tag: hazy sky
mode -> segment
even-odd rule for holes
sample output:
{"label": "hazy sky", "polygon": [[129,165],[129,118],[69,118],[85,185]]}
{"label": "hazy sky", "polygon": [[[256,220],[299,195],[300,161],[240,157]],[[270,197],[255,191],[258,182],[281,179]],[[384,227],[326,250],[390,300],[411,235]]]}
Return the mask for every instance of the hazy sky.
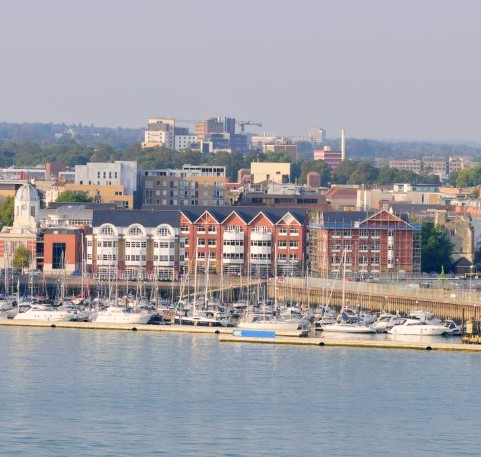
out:
{"label": "hazy sky", "polygon": [[323,127],[332,139],[345,127],[348,137],[388,139],[465,140],[481,141],[480,109],[481,105],[481,0],[241,0],[138,0],[134,1],[104,0],[16,0],[5,2],[0,17],[0,54],[2,73],[0,81],[0,122],[55,122],[93,124],[97,126],[146,127],[148,117],[169,116],[185,120],[204,119],[213,116],[232,116],[242,120],[262,122],[264,128],[248,130],[288,134],[307,135],[309,127]]}

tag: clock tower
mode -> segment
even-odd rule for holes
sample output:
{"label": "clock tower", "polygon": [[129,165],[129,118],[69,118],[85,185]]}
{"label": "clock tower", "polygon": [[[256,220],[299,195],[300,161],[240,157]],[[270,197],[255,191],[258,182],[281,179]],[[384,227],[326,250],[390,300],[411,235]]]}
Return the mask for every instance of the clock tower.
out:
{"label": "clock tower", "polygon": [[40,198],[37,190],[35,186],[29,183],[24,183],[17,191],[14,203],[14,220],[13,227],[19,229],[23,228],[28,229],[36,229],[37,225],[36,221],[36,217],[40,208]]}

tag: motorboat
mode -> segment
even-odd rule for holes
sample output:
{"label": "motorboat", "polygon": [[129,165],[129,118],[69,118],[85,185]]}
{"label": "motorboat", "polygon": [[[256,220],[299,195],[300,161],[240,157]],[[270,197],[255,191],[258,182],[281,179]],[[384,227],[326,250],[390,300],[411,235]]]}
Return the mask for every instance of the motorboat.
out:
{"label": "motorboat", "polygon": [[268,330],[277,331],[296,330],[302,328],[304,320],[295,318],[293,319],[284,319],[268,313],[254,313],[242,320],[237,324],[237,328],[255,330]]}
{"label": "motorboat", "polygon": [[334,332],[338,333],[361,334],[373,334],[377,333],[375,329],[371,326],[366,325],[359,323],[343,322],[339,322],[341,323],[336,323],[323,326],[322,331],[327,333]]}
{"label": "motorboat", "polygon": [[41,304],[33,304],[24,312],[20,312],[16,314],[13,318],[15,320],[45,321],[48,322],[63,322],[70,321],[74,315],[70,309],[66,309],[61,307],[54,307]]}
{"label": "motorboat", "polygon": [[99,323],[124,324],[145,324],[151,319],[151,313],[143,309],[137,309],[112,305],[103,310],[98,310],[96,317],[91,321]]}
{"label": "motorboat", "polygon": [[399,315],[388,313],[381,313],[376,320],[371,326],[376,330],[377,333],[386,333],[390,329],[396,325],[402,324],[403,320]]}
{"label": "motorboat", "polygon": [[463,333],[463,329],[462,325],[456,323],[456,322],[451,319],[446,319],[443,324],[446,329],[447,329],[446,334],[446,335],[455,336],[461,336]]}
{"label": "motorboat", "polygon": [[227,319],[221,319],[214,317],[209,317],[200,313],[196,313],[196,315],[176,315],[174,318],[174,323],[180,325],[200,326],[207,327],[216,327],[227,326]]}
{"label": "motorboat", "polygon": [[447,333],[448,329],[444,325],[436,324],[430,324],[425,320],[415,319],[411,319],[407,318],[402,320],[404,322],[394,326],[387,332],[391,334],[404,335],[413,335],[436,336],[443,335]]}

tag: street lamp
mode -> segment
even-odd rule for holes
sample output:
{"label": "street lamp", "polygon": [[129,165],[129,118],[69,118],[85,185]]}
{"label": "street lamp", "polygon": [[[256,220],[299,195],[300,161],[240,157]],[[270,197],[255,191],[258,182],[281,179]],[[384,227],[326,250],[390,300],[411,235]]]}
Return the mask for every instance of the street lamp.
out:
{"label": "street lamp", "polygon": [[474,265],[470,265],[470,291],[470,295],[472,292],[472,281]]}

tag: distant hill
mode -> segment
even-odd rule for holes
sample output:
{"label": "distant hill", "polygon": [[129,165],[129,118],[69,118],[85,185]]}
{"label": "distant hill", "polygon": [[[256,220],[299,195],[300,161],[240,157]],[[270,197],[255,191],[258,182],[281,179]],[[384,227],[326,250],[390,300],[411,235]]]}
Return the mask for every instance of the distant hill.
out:
{"label": "distant hill", "polygon": [[0,122],[0,140],[18,143],[55,143],[71,139],[75,140],[79,145],[94,146],[100,144],[107,145],[117,150],[126,149],[134,143],[138,143],[142,141],[144,137],[144,129],[94,127],[93,125],[87,126],[81,124],[75,125],[62,124],[22,123],[12,123]]}
{"label": "distant hill", "polygon": [[[350,159],[361,160],[376,160],[376,162],[387,162],[394,159],[401,159],[431,157],[440,157],[461,156],[477,161],[481,161],[481,146],[458,144],[446,144],[434,142],[430,143],[426,142],[386,141],[381,141],[366,139],[346,139],[346,157]],[[328,143],[334,148],[340,148],[339,140]]]}

